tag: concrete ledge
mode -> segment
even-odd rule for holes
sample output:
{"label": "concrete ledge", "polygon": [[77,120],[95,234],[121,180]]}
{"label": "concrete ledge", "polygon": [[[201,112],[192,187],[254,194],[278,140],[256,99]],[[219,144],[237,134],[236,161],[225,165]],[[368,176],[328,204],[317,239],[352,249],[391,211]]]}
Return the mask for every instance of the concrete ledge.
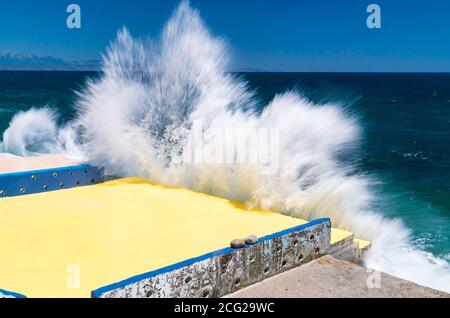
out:
{"label": "concrete ledge", "polygon": [[379,285],[374,284],[374,271],[355,264],[350,262],[338,260],[330,256],[325,256],[299,267],[291,270],[236,292],[228,296],[234,298],[309,298],[313,297],[324,298],[346,297],[357,298],[367,298],[386,297],[395,298],[418,297],[442,297],[449,298],[449,294],[418,285],[408,281],[388,275],[384,273],[379,273]]}
{"label": "concrete ledge", "polygon": [[228,248],[211,253],[164,268],[134,277],[99,289],[92,292],[92,297],[113,298],[153,298],[220,297],[265,279],[269,277],[308,262],[327,253],[329,248],[331,224],[329,219],[319,219],[302,225],[260,238],[258,243],[239,249]]}
{"label": "concrete ledge", "polygon": [[22,171],[22,172],[27,171],[49,169],[80,165],[79,164],[83,163],[78,161],[70,160],[61,155],[48,155],[29,157],[23,157],[10,154],[6,153],[0,153],[0,174],[11,173]]}
{"label": "concrete ledge", "polygon": [[363,240],[354,238],[353,233],[344,230],[333,228],[331,234],[331,244],[329,254],[337,259],[349,261],[357,264],[361,263],[365,254],[372,244],[368,241]]}

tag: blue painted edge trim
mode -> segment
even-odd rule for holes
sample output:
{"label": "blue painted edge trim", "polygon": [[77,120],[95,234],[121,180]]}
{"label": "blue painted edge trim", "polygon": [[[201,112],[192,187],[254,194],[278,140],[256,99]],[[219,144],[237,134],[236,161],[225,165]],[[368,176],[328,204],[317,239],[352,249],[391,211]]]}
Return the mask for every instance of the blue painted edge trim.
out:
{"label": "blue painted edge trim", "polygon": [[81,164],[79,165],[67,166],[52,168],[43,169],[35,170],[24,171],[7,173],[0,174],[0,178],[3,177],[8,176],[6,177],[15,176],[20,176],[34,174],[52,172],[69,171],[75,169],[92,168],[94,167],[88,164]]}
{"label": "blue painted edge trim", "polygon": [[103,169],[84,163],[82,164],[34,170],[22,171],[0,174],[0,198],[14,197],[32,194],[48,192],[96,184],[105,181]]}
{"label": "blue painted edge trim", "polygon": [[[131,277],[122,281],[105,286],[92,291],[91,296],[98,299],[103,294],[109,291],[135,283],[144,279],[149,278],[175,270],[213,257],[231,253],[236,249],[228,247],[196,257],[177,263],[168,266]],[[300,231],[321,223],[331,223],[331,218],[319,218],[298,226],[287,229],[259,238],[258,242],[266,241],[283,236],[290,233]],[[246,245],[247,247],[251,245]]]}
{"label": "blue painted edge trim", "polygon": [[16,297],[17,298],[28,298],[25,295],[13,292],[8,291],[6,290],[0,289],[0,293],[4,294],[3,295]]}

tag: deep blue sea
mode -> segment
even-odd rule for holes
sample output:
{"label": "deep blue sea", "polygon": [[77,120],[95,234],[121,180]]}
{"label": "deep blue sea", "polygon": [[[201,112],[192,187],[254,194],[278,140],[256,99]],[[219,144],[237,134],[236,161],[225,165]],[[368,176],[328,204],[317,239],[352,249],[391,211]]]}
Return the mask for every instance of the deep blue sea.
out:
{"label": "deep blue sea", "polygon": [[[369,175],[378,182],[376,190],[379,199],[376,208],[384,215],[401,218],[408,227],[413,230],[414,239],[424,249],[448,260],[450,256],[450,74],[422,74],[406,73],[402,74],[362,73],[242,73],[238,75],[247,79],[261,101],[270,101],[274,95],[289,89],[296,89],[316,103],[334,102],[342,104],[347,112],[358,118],[363,131],[362,141],[359,152],[353,159],[361,173]],[[88,76],[97,76],[94,72],[0,72],[0,139],[12,116],[20,110],[26,110],[33,106],[49,105],[57,109],[62,121],[70,120],[74,114],[73,103],[76,97],[74,90],[80,89]]]}

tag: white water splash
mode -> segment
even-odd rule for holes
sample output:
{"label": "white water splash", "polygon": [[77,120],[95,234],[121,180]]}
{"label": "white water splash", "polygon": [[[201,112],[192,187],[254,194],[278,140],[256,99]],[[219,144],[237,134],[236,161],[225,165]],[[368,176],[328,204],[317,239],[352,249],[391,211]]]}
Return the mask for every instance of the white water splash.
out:
{"label": "white water splash", "polygon": [[12,119],[7,129],[3,135],[3,147],[6,152],[21,156],[30,156],[35,155],[41,152],[48,153],[51,144],[55,138],[58,130],[56,122],[56,113],[49,108],[41,108],[39,109],[33,108],[28,111],[17,113]]}
{"label": "white water splash", "polygon": [[[152,179],[162,184],[177,185],[242,202],[252,207],[259,207],[309,219],[323,216],[331,217],[334,225],[354,232],[357,236],[371,240],[373,245],[365,261],[368,266],[434,288],[450,291],[450,269],[447,262],[417,249],[410,243],[409,232],[399,220],[389,220],[371,209],[374,198],[371,189],[371,180],[354,172],[351,166],[337,159],[340,155],[355,151],[360,133],[357,121],[346,114],[339,105],[331,104],[319,106],[313,104],[294,91],[278,95],[259,115],[255,111],[258,103],[244,81],[227,72],[227,50],[223,40],[215,38],[209,33],[195,10],[183,2],[166,26],[159,40],[151,43],[133,39],[126,29],[120,31],[117,40],[109,49],[104,59],[102,77],[87,83],[77,102],[78,115],[71,133],[79,132],[69,137],[78,142],[58,143],[54,113],[44,110],[19,114],[12,122],[4,138],[4,149],[28,156],[37,150],[29,145],[43,145],[38,150],[64,151],[68,148],[79,149],[79,140],[83,141],[83,151],[92,163],[105,169],[108,174],[123,176],[137,175]],[[264,172],[264,164],[231,163],[215,164],[184,162],[175,159],[187,151],[187,146],[197,121],[201,121],[203,134],[208,137],[203,145],[206,152],[213,150],[217,143],[216,129],[242,128],[241,140],[248,140],[253,130],[259,128],[276,128],[279,133],[278,171],[268,174]],[[35,131],[17,134],[18,129],[38,124],[39,129]],[[40,120],[31,120],[34,116],[39,116]]]}
{"label": "white water splash", "polygon": [[57,115],[54,110],[48,107],[32,108],[30,110],[17,113],[12,119],[8,127],[3,134],[3,141],[0,145],[0,152],[5,152],[20,156],[36,156],[44,154],[49,154],[60,153],[71,159],[81,160],[86,159],[82,151],[82,146],[76,142],[77,138],[74,128],[70,125],[60,128],[57,124]]}

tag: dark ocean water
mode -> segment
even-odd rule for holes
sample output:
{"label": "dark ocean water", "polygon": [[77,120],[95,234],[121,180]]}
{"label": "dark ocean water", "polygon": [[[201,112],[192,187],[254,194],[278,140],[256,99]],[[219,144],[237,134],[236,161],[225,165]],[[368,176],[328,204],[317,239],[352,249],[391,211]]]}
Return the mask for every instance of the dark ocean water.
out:
{"label": "dark ocean water", "polygon": [[[379,182],[375,188],[379,199],[375,208],[385,215],[401,218],[413,232],[414,238],[424,249],[436,255],[449,259],[450,251],[450,74],[414,74],[314,73],[243,73],[239,75],[244,77],[257,92],[258,98],[263,102],[269,102],[274,95],[289,89],[297,89],[315,103],[335,102],[341,104],[352,115],[358,118],[363,131],[362,142],[354,158],[350,158],[360,172],[368,175]],[[57,109],[63,122],[71,119],[74,115],[73,104],[76,97],[74,91],[81,88],[87,76],[97,76],[93,72],[0,72],[0,139],[10,120],[16,112],[35,106],[49,105]]]}

